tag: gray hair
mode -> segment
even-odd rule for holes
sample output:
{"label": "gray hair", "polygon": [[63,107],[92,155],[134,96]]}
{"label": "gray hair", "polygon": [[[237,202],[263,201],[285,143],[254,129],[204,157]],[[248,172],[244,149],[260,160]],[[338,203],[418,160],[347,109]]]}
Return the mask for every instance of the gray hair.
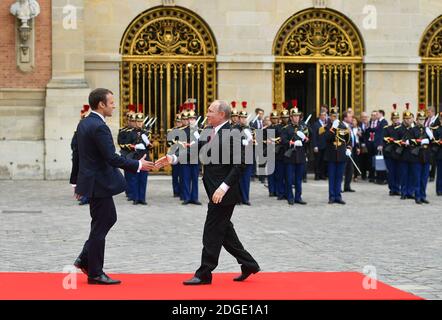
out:
{"label": "gray hair", "polygon": [[226,101],[222,100],[217,100],[214,102],[218,104],[218,111],[220,112],[224,112],[225,114],[225,118],[226,120],[230,119],[231,115],[231,108],[229,104]]}

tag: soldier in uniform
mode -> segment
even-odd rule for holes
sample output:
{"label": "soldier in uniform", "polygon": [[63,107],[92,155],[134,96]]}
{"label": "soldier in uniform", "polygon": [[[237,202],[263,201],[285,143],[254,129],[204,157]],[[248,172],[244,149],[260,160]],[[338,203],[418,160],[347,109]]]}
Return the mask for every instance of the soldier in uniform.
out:
{"label": "soldier in uniform", "polygon": [[[300,123],[300,118],[301,114],[296,105],[290,110],[290,116],[291,122],[283,131],[281,135],[281,140],[285,150],[284,156],[285,158],[286,194],[289,205],[293,205],[296,203],[303,205],[308,204],[302,200],[302,185],[306,161],[306,146],[309,141],[309,132],[307,126]],[[295,184],[295,197],[293,194],[292,184]]]}
{"label": "soldier in uniform", "polygon": [[396,153],[400,156],[400,160],[399,167],[401,179],[401,200],[410,199],[414,199],[413,180],[412,182],[413,177],[412,173],[413,169],[413,157],[411,154],[411,145],[410,141],[412,138],[412,128],[414,125],[414,116],[409,110],[409,103],[406,104],[406,109],[403,113],[403,121],[400,127],[396,129],[397,139],[399,145],[396,149]]}
{"label": "soldier in uniform", "polygon": [[[279,123],[280,116],[277,110],[277,105],[275,102],[273,105],[273,110],[270,115],[270,119],[271,123],[265,130],[274,130],[275,134],[275,138],[272,140],[267,138],[266,134],[265,141],[269,144],[275,144],[275,158],[278,151],[276,146],[281,146],[279,143],[281,138],[280,137],[280,131],[279,133],[281,127]],[[277,185],[278,183],[278,179],[281,179],[281,175],[277,168],[277,163],[275,163],[275,167],[273,172],[268,177],[268,182],[269,196],[274,197],[278,195]]]}
{"label": "soldier in uniform", "polygon": [[413,163],[414,185],[415,201],[418,205],[423,203],[428,204],[429,202],[426,198],[426,190],[429,177],[430,165],[430,157],[431,155],[430,144],[434,137],[432,130],[425,126],[426,115],[425,106],[421,103],[417,116],[417,123],[412,129],[412,137],[411,141],[412,149],[411,154],[414,160]]}
{"label": "soldier in uniform", "polygon": [[400,119],[400,115],[397,109],[397,104],[393,104],[393,111],[391,115],[391,119],[392,123],[384,127],[383,134],[383,153],[385,162],[387,169],[387,176],[389,191],[390,196],[400,196],[400,182],[399,157],[395,150],[398,146],[396,141],[398,140],[397,135],[397,130],[401,126]]}
{"label": "soldier in uniform", "polygon": [[239,117],[239,113],[236,107],[236,101],[232,101],[231,104],[231,124],[232,128],[240,129]]}
{"label": "soldier in uniform", "polygon": [[[251,206],[250,199],[250,183],[253,172],[253,164],[245,164],[240,180],[240,188],[241,192],[242,204]],[[248,113],[246,109],[247,107],[247,102],[243,100],[242,105],[243,108],[239,115],[240,119],[240,129],[244,134],[245,138],[243,141],[243,146],[250,146],[253,142],[253,137],[252,132],[250,128],[247,123]]]}
{"label": "soldier in uniform", "polygon": [[[120,148],[120,155],[126,158],[129,153],[133,151],[132,145],[130,139],[131,141],[132,132],[136,127],[136,118],[135,114],[136,108],[134,104],[128,104],[128,111],[126,117],[127,125],[119,130],[117,138],[117,142]],[[124,175],[127,185],[126,192],[126,196],[128,201],[133,201],[133,194],[134,174],[124,169]]]}
{"label": "soldier in uniform", "polygon": [[442,126],[440,120],[442,117],[442,111],[439,115],[439,119],[435,121],[433,126],[431,128],[434,134],[434,138],[432,142],[432,149],[434,154],[435,160],[437,166],[436,175],[436,192],[437,196],[442,196]]}
{"label": "soldier in uniform", "polygon": [[[172,165],[172,182],[173,196],[176,197],[181,197],[180,176],[180,164],[178,163],[174,165]],[[178,114],[176,115],[175,120],[175,125],[173,128],[169,129],[168,128],[168,132],[179,129],[182,127],[181,114],[180,114],[182,110],[180,109]],[[168,141],[168,146],[171,147],[177,141]]]}
{"label": "soldier in uniform", "polygon": [[[352,153],[350,144],[351,142],[350,129],[338,119],[338,111],[336,107],[332,107],[330,113],[330,122],[327,126],[326,131],[326,138],[327,144],[325,156],[328,166],[329,192],[329,204],[337,203],[339,204],[346,205],[341,196],[342,188],[342,184],[345,167],[347,159]],[[346,111],[342,116],[346,117]]]}
{"label": "soldier in uniform", "polygon": [[288,199],[286,191],[286,167],[284,159],[285,148],[282,144],[282,136],[284,132],[288,128],[290,115],[289,114],[288,106],[288,102],[283,102],[283,108],[280,115],[281,123],[278,127],[276,134],[276,141],[275,156],[276,162],[275,167],[277,178],[277,199],[280,200]]}
{"label": "soldier in uniform", "polygon": [[181,165],[183,188],[183,205],[191,204],[200,205],[198,187],[199,167],[198,158],[194,159],[191,155],[192,154],[191,150],[198,147],[199,133],[199,128],[196,122],[197,116],[194,103],[187,103],[186,106],[187,111],[188,125],[184,129],[187,139],[185,146],[186,146],[187,156],[187,163]]}
{"label": "soldier in uniform", "polygon": [[[131,138],[132,136],[133,151],[130,155],[131,159],[140,160],[146,154],[146,160],[150,161],[149,153],[149,149],[151,146],[150,138],[151,139],[149,132],[144,128],[144,124],[145,116],[143,111],[143,107],[141,104],[139,107],[139,111],[136,115],[136,128],[132,131]],[[133,204],[136,205],[138,204],[147,205],[146,198],[146,194],[148,175],[148,171],[141,171],[137,173],[134,173],[133,194]]]}
{"label": "soldier in uniform", "polygon": [[314,154],[315,180],[326,180],[326,163],[324,159],[325,152],[326,146],[325,134],[325,130],[327,123],[327,113],[324,111],[322,111],[317,121],[313,124],[312,129],[312,145]]}

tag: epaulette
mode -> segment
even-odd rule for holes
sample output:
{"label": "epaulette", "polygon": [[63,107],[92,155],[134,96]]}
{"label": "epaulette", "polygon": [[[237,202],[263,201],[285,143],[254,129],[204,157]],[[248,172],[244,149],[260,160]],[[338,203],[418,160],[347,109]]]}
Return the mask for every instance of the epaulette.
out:
{"label": "epaulette", "polygon": [[184,126],[179,128],[182,130],[185,129],[189,126]]}
{"label": "epaulette", "polygon": [[383,127],[384,129],[389,127],[389,125],[386,125]]}
{"label": "epaulette", "polygon": [[399,125],[395,127],[393,128],[396,129],[397,129],[401,127],[403,125]]}

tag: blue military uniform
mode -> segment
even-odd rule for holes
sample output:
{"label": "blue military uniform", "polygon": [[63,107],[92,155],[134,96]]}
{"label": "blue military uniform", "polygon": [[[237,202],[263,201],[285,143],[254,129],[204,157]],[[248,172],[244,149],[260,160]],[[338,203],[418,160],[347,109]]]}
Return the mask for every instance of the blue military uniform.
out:
{"label": "blue military uniform", "polygon": [[[281,141],[285,149],[284,156],[286,183],[285,187],[288,202],[291,206],[295,203],[306,204],[302,199],[302,184],[305,170],[306,160],[306,145],[309,140],[309,132],[307,126],[299,123],[298,124],[290,123],[283,131],[281,137]],[[290,116],[300,116],[301,114],[296,106],[290,110]],[[293,193],[292,185],[295,185],[295,196]]]}
{"label": "blue military uniform", "polygon": [[[412,129],[411,126],[407,126],[404,121],[396,130],[397,140],[400,145],[396,148],[395,152],[400,156],[399,160],[400,182],[401,195],[401,199],[409,199],[414,198],[414,180],[413,182],[414,175],[412,174],[413,170],[413,163],[415,160],[411,153],[412,147],[410,141],[413,137]],[[409,111],[405,111],[403,114],[403,119],[409,119],[413,118],[413,114]]]}
{"label": "blue military uniform", "polygon": [[[121,156],[127,158],[128,154],[132,152],[133,150],[131,142],[132,130],[133,132],[134,128],[130,126],[125,126],[119,130],[117,138],[117,142],[120,148],[120,152]],[[124,175],[127,185],[126,192],[126,196],[129,201],[133,201],[133,177],[134,173],[124,170]],[[135,114],[131,112],[128,116],[128,120],[135,121]]]}
{"label": "blue military uniform", "polygon": [[[347,161],[347,157],[346,153],[351,142],[350,129],[343,123],[336,119],[337,126],[331,121],[327,126],[326,131],[327,149],[326,147],[325,159],[328,165],[329,191],[329,204],[335,203],[344,204],[341,193],[342,191],[342,184],[345,167]],[[331,115],[337,116],[337,110],[333,108]]]}
{"label": "blue military uniform", "polygon": [[400,195],[400,172],[399,168],[400,158],[396,152],[396,148],[400,146],[398,144],[397,129],[401,126],[396,123],[396,120],[400,118],[400,114],[396,110],[396,103],[394,106],[394,110],[391,117],[393,123],[384,127],[383,134],[383,153],[385,162],[387,169],[387,178],[389,190],[389,194],[392,196]]}
{"label": "blue military uniform", "polygon": [[[278,124],[272,124],[267,128],[265,130],[265,141],[267,142],[268,139],[267,130],[274,130],[275,138],[271,143],[275,145],[275,167],[272,173],[268,175],[268,182],[269,196],[271,197],[278,196],[279,194],[277,186],[278,186],[278,179],[277,170],[276,166],[277,166],[276,162],[277,146],[278,148],[282,145],[277,144],[277,139],[280,143],[280,130],[281,126],[277,123]],[[279,120],[279,114],[277,110],[277,105],[273,103],[273,110],[270,116],[271,120]]]}
{"label": "blue military uniform", "polygon": [[[253,173],[253,169],[254,165],[252,164],[245,164],[240,180],[240,188],[241,194],[242,204],[250,205],[250,184]],[[253,138],[251,128],[247,125],[240,125],[240,131],[244,134],[243,145],[246,145],[252,147],[253,142]],[[242,118],[247,118],[248,114],[246,110],[247,103],[242,101],[243,110],[241,111],[239,116]]]}
{"label": "blue military uniform", "polygon": [[[173,196],[176,197],[180,197],[182,201],[182,199],[180,183],[180,164],[178,163],[174,165],[172,165],[172,184]],[[182,126],[177,124],[181,122],[181,118],[180,114],[177,114],[176,119],[177,126],[174,127],[168,130],[168,132],[175,130],[179,130]],[[168,140],[168,146],[170,147],[178,141],[176,141]]]}

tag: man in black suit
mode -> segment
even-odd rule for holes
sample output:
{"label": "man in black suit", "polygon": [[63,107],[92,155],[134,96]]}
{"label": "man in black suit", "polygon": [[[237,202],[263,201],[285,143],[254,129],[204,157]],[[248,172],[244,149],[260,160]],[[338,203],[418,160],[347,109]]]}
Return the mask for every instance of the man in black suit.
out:
{"label": "man in black suit", "polygon": [[120,284],[122,281],[110,279],[103,271],[105,244],[105,237],[117,220],[117,215],[112,196],[125,191],[126,187],[126,181],[117,167],[135,172],[142,170],[147,171],[155,167],[153,163],[145,160],[145,156],[140,160],[127,159],[116,154],[111,132],[104,119],[111,116],[115,107],[113,93],[109,90],[100,88],[91,92],[89,98],[89,104],[92,110],[89,116],[80,122],[76,131],[77,136],[76,147],[78,152],[74,154],[72,177],[71,181],[76,184],[75,191],[77,197],[86,196],[90,199],[90,214],[92,219],[90,235],[74,265],[88,275],[88,284]]}
{"label": "man in black suit", "polygon": [[325,111],[321,111],[320,116],[317,121],[313,124],[312,129],[312,144],[314,155],[315,180],[326,180],[326,163],[324,159],[326,147],[327,143],[325,137],[325,129],[327,125],[327,114]]}
{"label": "man in black suit", "polygon": [[[236,233],[233,225],[230,221],[236,204],[241,201],[239,181],[243,170],[245,160],[244,153],[244,148],[241,147],[240,162],[236,163],[233,150],[234,145],[243,146],[230,136],[232,130],[229,122],[231,110],[227,102],[223,101],[214,101],[208,109],[207,118],[211,132],[207,143],[203,147],[208,147],[209,153],[214,149],[219,150],[218,158],[210,161],[202,161],[204,167],[203,172],[203,183],[209,199],[208,210],[203,235],[203,245],[201,265],[192,279],[184,281],[184,285],[196,285],[211,284],[212,278],[212,272],[217,266],[220,253],[222,246],[235,257],[241,266],[242,274],[233,281],[242,281],[261,270],[259,266],[250,253],[245,250]],[[176,155],[169,155],[156,162],[157,168],[177,161]],[[223,148],[230,147],[230,159],[224,159],[223,153],[228,151]]]}

